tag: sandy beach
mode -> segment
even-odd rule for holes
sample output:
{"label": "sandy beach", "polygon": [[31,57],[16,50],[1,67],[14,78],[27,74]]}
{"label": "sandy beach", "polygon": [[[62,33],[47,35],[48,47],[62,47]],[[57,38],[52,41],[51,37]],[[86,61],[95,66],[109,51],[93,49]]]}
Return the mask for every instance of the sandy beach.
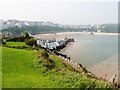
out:
{"label": "sandy beach", "polygon": [[[89,32],[64,32],[60,33],[56,33],[57,35],[66,34],[83,34],[87,35],[91,33]],[[99,32],[101,33],[97,32],[92,32],[96,35],[118,35],[118,33],[107,33]]]}
{"label": "sandy beach", "polygon": [[[37,34],[33,36],[36,38],[41,38],[46,39],[57,38],[61,38],[62,37],[63,39],[63,35],[65,38],[65,36],[74,35],[90,35],[90,32],[59,32],[61,33],[48,34]],[[114,35],[118,36],[118,33],[107,33],[99,32],[101,33],[95,32],[92,33],[95,35]]]}
{"label": "sandy beach", "polygon": [[116,74],[117,76],[115,81],[118,82],[118,55],[115,55],[113,56],[108,59],[104,61],[89,68],[87,69],[96,75],[97,76],[108,80],[109,81],[110,81],[112,77]]}

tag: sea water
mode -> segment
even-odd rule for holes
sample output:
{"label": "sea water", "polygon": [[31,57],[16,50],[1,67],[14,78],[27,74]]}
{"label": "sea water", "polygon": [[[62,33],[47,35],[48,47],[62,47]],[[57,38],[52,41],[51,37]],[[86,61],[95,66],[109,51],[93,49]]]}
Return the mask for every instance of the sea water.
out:
{"label": "sea water", "polygon": [[90,67],[104,61],[109,59],[111,57],[117,54],[118,52],[118,36],[112,35],[71,35],[67,37],[71,37],[75,39],[75,42],[69,44],[65,49],[61,50],[62,53],[66,54],[66,55],[71,57],[72,60],[82,64],[83,65],[87,67]]}

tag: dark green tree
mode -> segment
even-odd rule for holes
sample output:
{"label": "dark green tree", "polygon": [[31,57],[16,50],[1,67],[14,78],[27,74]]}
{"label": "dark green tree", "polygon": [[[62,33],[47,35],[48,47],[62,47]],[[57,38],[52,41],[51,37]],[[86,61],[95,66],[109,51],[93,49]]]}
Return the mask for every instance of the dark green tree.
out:
{"label": "dark green tree", "polygon": [[29,38],[30,37],[28,33],[26,32],[23,33],[25,38]]}

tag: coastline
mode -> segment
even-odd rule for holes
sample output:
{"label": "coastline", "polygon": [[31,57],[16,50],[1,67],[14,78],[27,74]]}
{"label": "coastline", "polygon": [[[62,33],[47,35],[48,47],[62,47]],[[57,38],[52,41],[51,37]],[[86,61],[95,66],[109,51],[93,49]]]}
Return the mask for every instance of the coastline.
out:
{"label": "coastline", "polygon": [[[118,69],[117,70],[118,66],[117,67],[118,62],[116,61],[112,61],[114,60],[118,60],[119,59],[115,58],[117,56],[114,56],[104,61],[99,63],[92,67],[88,68],[89,71],[96,75],[96,76],[107,80],[110,81],[110,80],[113,76],[115,74],[117,74],[117,75],[118,76],[118,72],[117,73]],[[57,38],[55,39],[64,38],[66,35],[68,38],[69,34],[70,36],[73,35],[88,35],[91,33],[89,32],[59,32],[61,33],[49,34],[37,34],[36,36],[43,39],[48,39]],[[116,33],[104,33],[100,32],[102,33],[93,32],[95,36],[96,35],[108,35],[117,36],[120,34]],[[69,43],[67,46],[67,47],[71,45],[73,43]],[[116,79],[115,83],[116,82],[118,82],[117,79],[118,81],[118,77]],[[116,64],[112,64],[113,62],[117,63]],[[107,74],[107,77],[104,76]],[[62,49],[63,50],[66,48]]]}
{"label": "coastline", "polygon": [[[58,38],[62,38],[66,36],[73,35],[90,35],[90,32],[58,32],[60,33],[48,34],[37,34],[32,36],[37,39],[40,38],[45,39]],[[120,34],[118,33],[109,33],[99,32],[101,33],[97,32],[93,32],[94,35],[107,35],[118,36]]]}
{"label": "coastline", "polygon": [[[55,35],[68,34],[90,34],[90,32],[57,32],[59,33],[47,34],[35,34],[38,35]],[[99,35],[118,35],[118,33],[111,33],[99,32],[93,32],[94,34]]]}
{"label": "coastline", "polygon": [[[56,33],[56,35],[67,34],[80,34],[87,35],[91,33],[89,32],[63,32],[59,33]],[[98,32],[92,32],[96,35],[118,35],[118,33],[110,33]]]}

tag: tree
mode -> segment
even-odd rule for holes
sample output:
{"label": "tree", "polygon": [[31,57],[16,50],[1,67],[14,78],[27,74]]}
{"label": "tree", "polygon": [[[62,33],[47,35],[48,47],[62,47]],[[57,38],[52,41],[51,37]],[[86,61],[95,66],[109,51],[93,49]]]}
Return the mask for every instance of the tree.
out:
{"label": "tree", "polygon": [[33,38],[29,39],[26,39],[25,42],[26,45],[33,46],[33,45],[37,46],[37,41]]}
{"label": "tree", "polygon": [[26,32],[25,31],[24,36],[25,38],[29,38],[30,37],[28,33]]}

